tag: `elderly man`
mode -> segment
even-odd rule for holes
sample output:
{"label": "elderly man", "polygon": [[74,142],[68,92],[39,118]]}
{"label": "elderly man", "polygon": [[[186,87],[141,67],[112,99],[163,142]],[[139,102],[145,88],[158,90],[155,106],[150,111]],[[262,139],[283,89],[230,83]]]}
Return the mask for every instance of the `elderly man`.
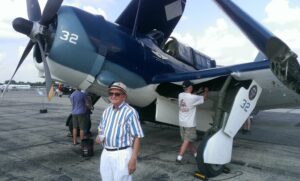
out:
{"label": "elderly man", "polygon": [[132,180],[132,175],[136,169],[138,153],[140,149],[140,140],[144,135],[144,134],[139,121],[139,117],[137,111],[125,102],[127,96],[126,87],[123,83],[119,82],[114,82],[109,88],[108,94],[111,104],[104,111],[98,129],[98,135],[95,141],[99,144],[102,143],[104,147],[100,160],[100,173],[103,181],[115,181],[124,180],[128,181]]}

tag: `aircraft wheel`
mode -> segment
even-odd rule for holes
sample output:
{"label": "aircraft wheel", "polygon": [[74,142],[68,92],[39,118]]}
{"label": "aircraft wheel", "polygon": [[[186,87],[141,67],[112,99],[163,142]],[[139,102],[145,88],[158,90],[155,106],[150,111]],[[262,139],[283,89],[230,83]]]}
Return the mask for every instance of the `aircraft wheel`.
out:
{"label": "aircraft wheel", "polygon": [[203,152],[204,154],[204,149],[209,138],[210,137],[205,137],[198,147],[197,152],[197,156],[196,161],[197,159],[197,164],[199,171],[207,177],[213,177],[218,175],[221,174],[224,168],[224,165],[212,164],[210,164],[204,163]]}

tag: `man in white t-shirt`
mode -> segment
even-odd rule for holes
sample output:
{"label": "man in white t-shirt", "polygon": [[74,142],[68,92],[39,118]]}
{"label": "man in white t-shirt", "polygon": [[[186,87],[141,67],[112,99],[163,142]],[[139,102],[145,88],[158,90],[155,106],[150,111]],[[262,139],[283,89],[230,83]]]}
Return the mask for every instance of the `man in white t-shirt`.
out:
{"label": "man in white t-shirt", "polygon": [[203,96],[192,94],[193,90],[193,83],[187,80],[188,81],[184,81],[182,85],[184,89],[184,92],[180,93],[178,97],[179,111],[179,118],[180,134],[183,141],[183,142],[180,148],[179,153],[177,157],[176,162],[181,163],[184,154],[187,149],[189,149],[192,154],[193,154],[195,158],[197,156],[197,152],[196,148],[194,144],[197,138],[196,127],[196,106],[204,103],[204,100],[208,99],[207,98],[208,92],[208,88],[205,88],[203,95]]}

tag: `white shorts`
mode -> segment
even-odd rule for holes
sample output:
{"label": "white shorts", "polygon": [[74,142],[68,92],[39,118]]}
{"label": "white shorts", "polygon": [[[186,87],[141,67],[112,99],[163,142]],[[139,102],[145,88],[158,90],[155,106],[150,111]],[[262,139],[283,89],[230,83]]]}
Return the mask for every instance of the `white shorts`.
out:
{"label": "white shorts", "polygon": [[103,181],[131,181],[132,179],[132,175],[129,175],[128,168],[128,164],[131,157],[132,152],[132,148],[130,147],[128,148],[123,150],[113,151],[108,151],[105,149],[103,149],[100,159],[100,174]]}

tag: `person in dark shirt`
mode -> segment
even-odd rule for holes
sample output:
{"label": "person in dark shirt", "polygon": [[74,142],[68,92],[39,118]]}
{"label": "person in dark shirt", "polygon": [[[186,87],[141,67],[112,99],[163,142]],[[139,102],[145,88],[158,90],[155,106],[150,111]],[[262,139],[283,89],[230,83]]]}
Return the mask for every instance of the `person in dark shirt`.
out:
{"label": "person in dark shirt", "polygon": [[73,132],[73,145],[79,144],[77,142],[77,129],[79,126],[80,130],[80,140],[83,140],[85,135],[84,134],[84,130],[86,130],[88,126],[87,115],[86,116],[87,108],[87,98],[86,94],[80,91],[80,89],[77,89],[71,94],[70,99],[72,106],[72,114]]}

